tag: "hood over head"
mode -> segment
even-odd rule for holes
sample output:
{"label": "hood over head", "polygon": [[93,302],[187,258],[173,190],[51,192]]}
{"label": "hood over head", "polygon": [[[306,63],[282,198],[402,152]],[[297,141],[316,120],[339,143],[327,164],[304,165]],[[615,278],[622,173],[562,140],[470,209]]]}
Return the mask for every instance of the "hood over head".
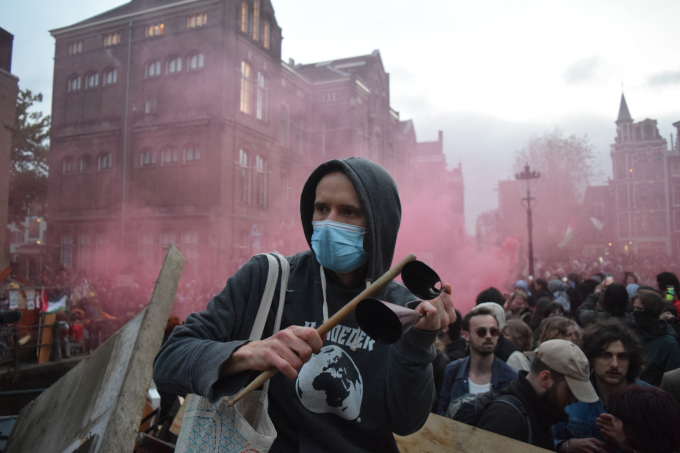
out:
{"label": "hood over head", "polygon": [[337,171],[344,173],[350,180],[360,200],[366,219],[366,234],[369,254],[367,278],[374,281],[391,268],[401,217],[401,206],[397,187],[393,178],[383,167],[367,159],[352,157],[341,160],[333,160],[323,163],[313,171],[303,188],[300,201],[300,211],[302,224],[306,239],[311,250],[311,240],[313,232],[312,222],[314,211],[314,202],[316,198],[316,188],[319,182],[325,175]]}

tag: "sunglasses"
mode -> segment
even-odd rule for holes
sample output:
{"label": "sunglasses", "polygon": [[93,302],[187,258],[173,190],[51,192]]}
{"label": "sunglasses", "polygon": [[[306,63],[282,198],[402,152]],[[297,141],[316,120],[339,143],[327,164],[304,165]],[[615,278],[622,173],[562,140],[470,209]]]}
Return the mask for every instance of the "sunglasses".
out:
{"label": "sunglasses", "polygon": [[485,338],[487,334],[487,330],[492,337],[497,337],[499,334],[499,329],[495,327],[489,328],[488,330],[484,327],[479,327],[481,328],[477,328],[475,332],[476,332],[477,336],[481,338]]}

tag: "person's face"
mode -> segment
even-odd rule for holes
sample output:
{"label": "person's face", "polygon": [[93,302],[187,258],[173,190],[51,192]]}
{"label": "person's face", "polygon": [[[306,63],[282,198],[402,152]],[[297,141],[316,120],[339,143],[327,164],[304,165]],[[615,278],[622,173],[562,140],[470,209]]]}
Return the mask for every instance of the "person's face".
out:
{"label": "person's face", "polygon": [[636,283],[636,279],[635,276],[632,275],[628,275],[626,279],[626,282],[627,284]]}
{"label": "person's face", "polygon": [[577,336],[575,328],[576,327],[572,324],[567,328],[566,333],[563,339],[575,343],[577,342]]}
{"label": "person's face", "polygon": [[643,304],[639,298],[637,298],[636,300],[635,298],[633,305],[634,311],[644,311],[645,309],[644,305]]}
{"label": "person's face", "polygon": [[333,172],[324,176],[319,182],[316,189],[316,196],[314,204],[314,208],[313,221],[329,220],[361,227],[366,227],[366,219],[358,196],[350,180],[344,173],[338,172]]}
{"label": "person's face", "polygon": [[470,332],[463,331],[463,335],[470,345],[470,350],[482,356],[487,356],[494,353],[498,339],[498,334],[494,335],[490,334],[492,330],[498,331],[496,319],[491,315],[480,315],[470,318]]}
{"label": "person's face", "polygon": [[551,385],[547,390],[545,398],[546,403],[554,410],[563,415],[565,407],[578,401],[571,391],[565,379],[563,379],[559,381],[553,380]]}
{"label": "person's face", "polygon": [[621,341],[611,342],[605,349],[596,356],[593,361],[593,369],[596,376],[600,381],[614,387],[621,385],[625,383],[630,363],[630,358]]}
{"label": "person's face", "polygon": [[526,307],[527,306],[526,302],[524,298],[520,296],[515,296],[512,301],[510,308],[513,314],[517,314],[523,311]]}

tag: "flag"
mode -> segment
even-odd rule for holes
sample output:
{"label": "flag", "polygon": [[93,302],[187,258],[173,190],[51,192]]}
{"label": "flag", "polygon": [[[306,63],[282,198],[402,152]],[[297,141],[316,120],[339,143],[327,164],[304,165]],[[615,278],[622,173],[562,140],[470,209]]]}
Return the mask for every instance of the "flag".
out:
{"label": "flag", "polygon": [[559,248],[564,248],[571,240],[574,236],[575,232],[575,223],[573,218],[572,218],[568,226],[563,239],[562,240],[558,245]]}
{"label": "flag", "polygon": [[51,302],[47,302],[47,308],[45,311],[48,313],[55,313],[55,312],[60,310],[64,311],[68,308],[66,306],[67,296],[63,296],[62,298],[57,301]]}
{"label": "flag", "polygon": [[603,229],[604,225],[602,222],[597,219],[593,217],[590,217],[591,224],[592,224],[594,228],[595,228],[599,231]]}

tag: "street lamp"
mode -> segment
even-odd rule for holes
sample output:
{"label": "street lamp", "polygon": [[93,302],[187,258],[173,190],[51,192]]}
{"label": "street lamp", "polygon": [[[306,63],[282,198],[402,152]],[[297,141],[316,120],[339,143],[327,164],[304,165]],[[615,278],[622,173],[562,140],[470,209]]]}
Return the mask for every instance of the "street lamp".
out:
{"label": "street lamp", "polygon": [[531,197],[530,192],[530,180],[539,178],[540,174],[535,171],[531,172],[528,163],[524,167],[524,172],[515,175],[517,180],[526,180],[527,188],[527,194],[526,198],[522,198],[522,204],[527,212],[528,245],[529,276],[530,275],[534,276],[533,242],[532,237],[532,230],[533,226],[532,221],[532,209],[536,203],[536,199]]}

